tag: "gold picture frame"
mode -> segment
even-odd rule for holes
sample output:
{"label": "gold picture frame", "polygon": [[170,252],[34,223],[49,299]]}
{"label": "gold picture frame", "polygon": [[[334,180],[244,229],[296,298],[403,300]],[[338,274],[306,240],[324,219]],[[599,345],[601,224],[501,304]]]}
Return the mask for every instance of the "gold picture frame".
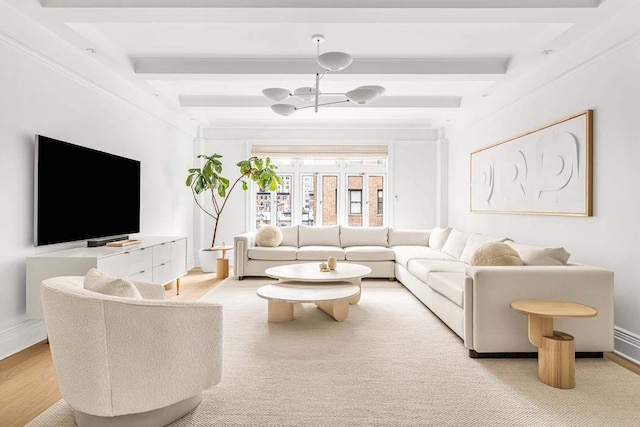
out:
{"label": "gold picture frame", "polygon": [[488,213],[575,216],[593,216],[592,200],[593,184],[593,110],[587,110],[550,124],[475,151],[470,154],[470,211],[476,213]]}

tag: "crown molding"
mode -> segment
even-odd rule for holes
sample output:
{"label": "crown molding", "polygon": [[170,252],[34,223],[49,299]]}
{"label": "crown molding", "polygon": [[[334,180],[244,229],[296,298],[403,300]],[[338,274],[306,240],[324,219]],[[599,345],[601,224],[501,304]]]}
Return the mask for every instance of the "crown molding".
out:
{"label": "crown molding", "polygon": [[[183,127],[177,125],[168,120],[162,115],[156,113],[124,97],[119,95],[90,79],[78,73],[67,66],[44,54],[34,49],[4,32],[0,31],[0,42],[13,49],[23,54],[25,54],[37,60],[45,65],[53,71],[57,72],[102,94],[138,110],[182,133],[191,138],[195,137],[194,133],[188,131]],[[172,115],[177,113],[171,111]]]}
{"label": "crown molding", "polygon": [[[42,7],[49,7],[124,8],[262,8],[361,8],[363,3],[361,0],[324,0],[320,3],[316,0],[41,0]],[[600,0],[519,0],[516,4],[511,0],[422,0],[418,2],[414,0],[367,0],[366,4],[367,8],[409,8],[413,9],[468,8],[592,8],[599,6]]]}

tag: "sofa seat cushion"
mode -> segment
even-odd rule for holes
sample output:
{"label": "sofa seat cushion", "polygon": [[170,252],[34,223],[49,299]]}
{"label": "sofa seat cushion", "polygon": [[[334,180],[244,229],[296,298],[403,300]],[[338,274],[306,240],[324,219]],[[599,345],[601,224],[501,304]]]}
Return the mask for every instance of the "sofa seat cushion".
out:
{"label": "sofa seat cushion", "polygon": [[464,288],[466,279],[466,275],[463,273],[447,272],[432,272],[428,274],[427,285],[457,305],[463,308],[464,300]]}
{"label": "sofa seat cushion", "polygon": [[292,246],[279,246],[275,247],[253,247],[248,250],[248,259],[260,260],[275,261],[296,260],[297,248]]}
{"label": "sofa seat cushion", "polygon": [[297,260],[320,261],[326,261],[329,256],[334,256],[339,261],[345,260],[345,252],[341,247],[337,246],[304,246],[297,249]]}
{"label": "sofa seat cushion", "polygon": [[449,261],[458,261],[453,257],[428,247],[418,246],[402,246],[396,246],[392,247],[395,257],[396,262],[407,268],[408,266],[408,261],[415,259],[427,259]]}
{"label": "sofa seat cushion", "polygon": [[351,261],[394,261],[394,251],[388,248],[379,246],[352,246],[344,249],[346,260]]}
{"label": "sofa seat cushion", "polygon": [[427,274],[434,272],[445,272],[466,273],[466,268],[470,265],[457,261],[430,260],[426,259],[413,259],[408,262],[407,270],[422,281],[427,282]]}

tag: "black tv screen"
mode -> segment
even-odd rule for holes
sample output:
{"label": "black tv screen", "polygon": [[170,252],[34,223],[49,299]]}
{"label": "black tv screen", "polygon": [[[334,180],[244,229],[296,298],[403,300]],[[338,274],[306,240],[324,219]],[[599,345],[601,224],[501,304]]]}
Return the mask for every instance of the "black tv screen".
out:
{"label": "black tv screen", "polygon": [[115,236],[139,232],[140,224],[140,161],[127,158],[43,136],[37,134],[35,156],[35,246]]}

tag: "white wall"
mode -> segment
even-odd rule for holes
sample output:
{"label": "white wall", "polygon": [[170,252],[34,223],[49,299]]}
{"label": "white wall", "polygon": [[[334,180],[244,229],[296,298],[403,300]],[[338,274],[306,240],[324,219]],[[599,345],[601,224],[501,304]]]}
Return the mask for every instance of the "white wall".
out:
{"label": "white wall", "polygon": [[[374,144],[386,143],[390,146],[389,180],[394,198],[388,202],[393,206],[392,226],[402,228],[431,228],[437,224],[437,210],[440,205],[437,187],[438,152],[436,140],[439,131],[430,129],[388,129],[382,130],[346,129],[297,129],[293,130],[244,128],[228,129],[206,128],[203,135],[202,152],[206,154],[218,153],[223,155],[224,170],[235,171],[237,162],[249,156],[251,144],[277,143],[282,144],[343,144],[368,142]],[[222,218],[220,237],[216,243],[231,243],[235,235],[245,232],[247,228],[247,220],[246,213],[249,209],[249,199],[243,191],[239,190],[233,196]],[[196,249],[210,246],[213,226],[212,221],[203,214],[199,217],[203,232],[195,245]],[[229,173],[227,177],[231,179],[233,174]]]}
{"label": "white wall", "polygon": [[[33,207],[34,135],[39,134],[136,159],[141,161],[141,235],[184,235],[193,240],[193,203],[184,183],[187,168],[193,163],[193,135],[177,126],[165,108],[106,71],[95,62],[5,5],[0,3],[0,142],[1,154],[0,181],[2,238],[0,242],[0,276],[2,280],[0,300],[0,359],[45,338],[42,322],[27,320],[25,312],[25,258],[31,255],[83,244],[78,243],[33,247]],[[83,191],[82,177],[59,191]],[[109,174],[118,171],[100,171],[97,179],[109,179]],[[127,206],[104,206],[116,213]],[[64,206],[60,206],[59,215],[64,215]]]}
{"label": "white wall", "polygon": [[438,148],[436,142],[423,142],[397,142],[392,144],[392,166],[390,170],[390,175],[393,192],[393,198],[390,202],[393,210],[393,227],[409,229],[430,229],[438,224],[438,208],[440,204],[438,197]]}
{"label": "white wall", "polygon": [[[590,47],[602,42],[602,36],[595,41],[588,38],[540,70],[539,75],[556,76],[546,82],[518,81],[485,105],[480,104],[464,109],[468,120],[449,130],[450,149],[449,200],[450,225],[469,230],[508,236],[519,242],[550,246],[563,246],[570,252],[572,261],[600,266],[613,270],[615,274],[615,296],[616,350],[640,361],[640,275],[637,267],[640,263],[639,238],[640,200],[637,196],[640,183],[640,125],[638,103],[640,96],[640,26],[637,21],[640,11],[636,4],[635,12],[625,11],[618,22],[605,23],[596,33],[603,33],[610,26],[610,35],[623,28],[629,33],[612,42],[608,49],[578,58],[578,52],[587,52]],[[594,109],[594,163],[593,218],[469,213],[469,156],[472,151],[537,128],[588,109]]]}

